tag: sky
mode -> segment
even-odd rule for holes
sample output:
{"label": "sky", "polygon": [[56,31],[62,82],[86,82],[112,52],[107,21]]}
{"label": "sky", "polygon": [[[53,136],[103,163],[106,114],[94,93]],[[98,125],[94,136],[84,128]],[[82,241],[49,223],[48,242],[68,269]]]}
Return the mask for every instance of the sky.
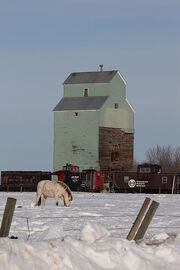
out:
{"label": "sky", "polygon": [[63,95],[63,82],[71,72],[88,71],[99,71],[99,64],[104,64],[104,70],[119,70],[127,82],[126,91],[127,97],[135,110],[135,130],[134,157],[137,162],[145,162],[147,150],[157,145],[170,145],[174,147],[180,147],[180,88],[180,0],[46,0],[0,0],[0,121],[0,170],[52,170],[53,166],[53,109]]}

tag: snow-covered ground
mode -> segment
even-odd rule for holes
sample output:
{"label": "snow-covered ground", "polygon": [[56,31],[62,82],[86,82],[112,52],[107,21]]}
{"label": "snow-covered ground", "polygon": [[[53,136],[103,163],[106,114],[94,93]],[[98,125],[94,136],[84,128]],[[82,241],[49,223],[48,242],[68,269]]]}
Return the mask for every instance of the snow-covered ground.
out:
{"label": "snow-covered ground", "polygon": [[[73,193],[73,200],[71,206],[67,208],[63,206],[62,201],[57,208],[54,199],[47,199],[46,206],[35,207],[35,193],[4,193],[0,192],[0,220],[2,220],[3,213],[7,197],[12,197],[17,198],[17,201],[10,233],[9,236],[19,237],[18,239],[0,238],[0,270],[31,270],[62,269],[67,270],[72,269],[77,270],[104,269],[123,270],[127,269],[138,270],[170,269],[175,270],[180,270],[180,195],[156,195],[134,194],[117,194],[101,193],[97,194],[89,193]],[[127,235],[139,211],[144,200],[147,196],[160,203],[159,207],[144,237],[144,240],[137,244],[133,241],[126,240]],[[159,245],[147,245],[146,241],[157,239],[163,240],[169,237],[169,235],[176,235],[175,239],[170,239]]]}

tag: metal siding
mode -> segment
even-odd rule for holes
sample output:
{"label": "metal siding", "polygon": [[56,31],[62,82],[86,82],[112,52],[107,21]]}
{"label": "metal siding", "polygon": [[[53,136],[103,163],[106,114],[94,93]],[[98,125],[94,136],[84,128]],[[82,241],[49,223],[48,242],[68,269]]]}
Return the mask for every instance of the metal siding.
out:
{"label": "metal siding", "polygon": [[[126,132],[130,132],[133,133],[134,131],[134,113],[130,106],[128,104],[124,98],[124,100],[120,98],[115,97],[109,97],[102,108],[102,109],[100,113],[100,126],[107,127],[116,128],[120,128]],[[118,103],[118,108],[116,109],[114,108],[114,104],[117,103]]]}
{"label": "metal siding", "polygon": [[[117,73],[109,85],[110,89],[109,93],[110,93],[109,97],[102,108],[100,115],[100,126],[104,127],[119,128],[120,128],[126,132],[129,132],[134,133],[134,112],[129,104],[126,99],[126,95],[125,90],[126,90],[126,86],[124,82],[119,75]],[[113,108],[115,103],[118,103],[118,107],[117,109]]]}
{"label": "metal siding", "polygon": [[64,97],[83,97],[83,92],[86,87],[89,91],[89,96],[95,96],[93,97],[100,96],[108,96],[110,95],[109,90],[109,83],[105,84],[101,83],[103,84],[74,84],[64,85]]}
{"label": "metal siding", "polygon": [[90,112],[86,111],[78,113],[78,116],[75,116],[73,112],[66,111],[68,112],[55,112],[54,115],[54,171],[61,170],[63,165],[67,163],[77,165],[82,169],[86,169],[92,167],[98,169],[98,120],[99,116],[97,111],[92,111]]}
{"label": "metal siding", "polygon": [[119,97],[123,99],[127,98],[126,97],[126,84],[119,74],[118,72],[114,77],[112,81],[109,83],[110,95],[110,96],[115,97]]}

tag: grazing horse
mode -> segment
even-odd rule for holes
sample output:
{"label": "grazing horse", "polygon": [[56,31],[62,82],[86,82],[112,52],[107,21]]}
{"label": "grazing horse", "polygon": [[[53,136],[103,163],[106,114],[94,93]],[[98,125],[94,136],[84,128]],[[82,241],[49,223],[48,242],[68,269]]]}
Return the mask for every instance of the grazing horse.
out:
{"label": "grazing horse", "polygon": [[56,206],[58,206],[58,199],[59,197],[63,200],[64,204],[64,206],[69,206],[73,198],[71,192],[70,188],[63,182],[59,182],[48,180],[43,180],[38,183],[37,187],[36,202],[36,206],[41,204],[41,196],[43,193],[43,204],[45,207],[45,202],[48,196],[49,197],[55,197],[56,201]]}

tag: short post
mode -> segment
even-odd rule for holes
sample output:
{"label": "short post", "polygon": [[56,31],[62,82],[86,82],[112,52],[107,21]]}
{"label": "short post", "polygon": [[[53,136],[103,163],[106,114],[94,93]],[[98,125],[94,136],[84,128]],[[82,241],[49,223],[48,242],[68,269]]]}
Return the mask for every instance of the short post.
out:
{"label": "short post", "polygon": [[141,226],[140,226],[134,239],[136,241],[141,240],[143,238],[150,223],[159,205],[159,203],[155,201],[153,201],[150,206],[142,222]]}
{"label": "short post", "polygon": [[0,237],[7,237],[9,234],[10,229],[11,225],[14,212],[16,201],[16,200],[17,199],[13,198],[8,197],[7,200],[4,212],[2,221],[0,231]]}
{"label": "short post", "polygon": [[127,237],[128,240],[133,240],[133,239],[138,228],[141,222],[146,211],[151,199],[147,197],[146,197],[137,217]]}
{"label": "short post", "polygon": [[171,193],[174,194],[175,184],[176,176],[174,174],[173,178],[172,191]]}

